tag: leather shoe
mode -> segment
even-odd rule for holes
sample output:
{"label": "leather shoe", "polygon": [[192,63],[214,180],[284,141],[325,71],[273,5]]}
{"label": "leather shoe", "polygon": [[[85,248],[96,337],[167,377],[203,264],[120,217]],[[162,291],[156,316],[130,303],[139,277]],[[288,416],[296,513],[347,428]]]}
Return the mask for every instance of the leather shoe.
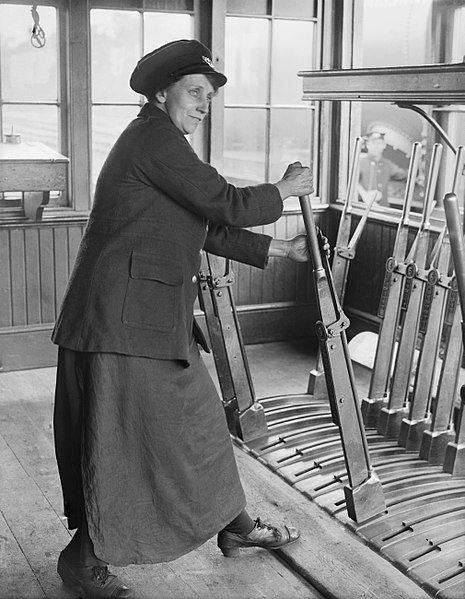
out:
{"label": "leather shoe", "polygon": [[80,595],[81,599],[129,599],[133,596],[131,590],[120,582],[117,577],[109,572],[107,566],[83,566],[74,564],[67,561],[61,553],[57,565],[57,571],[66,586],[74,588]]}
{"label": "leather shoe", "polygon": [[238,557],[240,548],[257,547],[274,550],[294,542],[300,537],[300,533],[293,527],[284,526],[278,527],[263,523],[257,517],[253,530],[246,535],[242,535],[224,530],[219,532],[217,540],[217,544],[225,557]]}

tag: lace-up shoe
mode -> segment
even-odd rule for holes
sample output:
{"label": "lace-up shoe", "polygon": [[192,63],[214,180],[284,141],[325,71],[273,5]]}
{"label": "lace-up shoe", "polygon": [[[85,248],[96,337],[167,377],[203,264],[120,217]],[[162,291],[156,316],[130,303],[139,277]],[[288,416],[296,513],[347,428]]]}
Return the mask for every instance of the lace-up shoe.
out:
{"label": "lace-up shoe", "polygon": [[131,599],[133,596],[131,590],[120,582],[117,576],[110,573],[107,566],[83,566],[70,563],[60,554],[57,567],[57,571],[66,586],[71,587],[80,593],[81,599]]}
{"label": "lace-up shoe", "polygon": [[258,517],[255,521],[255,525],[251,532],[246,535],[242,535],[224,530],[218,534],[217,544],[225,557],[238,557],[240,548],[259,547],[272,550],[281,548],[289,544],[294,542],[299,538],[300,534],[295,528],[284,525],[279,527],[263,523]]}

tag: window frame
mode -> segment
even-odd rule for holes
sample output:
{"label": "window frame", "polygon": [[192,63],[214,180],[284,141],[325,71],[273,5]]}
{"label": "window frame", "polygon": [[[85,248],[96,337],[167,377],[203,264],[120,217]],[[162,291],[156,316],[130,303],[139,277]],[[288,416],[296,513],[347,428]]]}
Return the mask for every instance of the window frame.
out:
{"label": "window frame", "polygon": [[[349,26],[342,28],[345,36],[340,60],[324,67],[324,73],[311,73],[313,93],[309,89],[303,94],[309,99],[318,99],[320,103],[340,116],[331,120],[332,133],[340,136],[340,154],[333,157],[338,170],[333,172],[332,179],[339,181],[332,194],[333,202],[340,205],[345,196],[349,170],[349,163],[353,140],[361,134],[361,108],[364,101],[395,102],[404,100],[402,89],[410,94],[410,102],[414,101],[444,128],[451,114],[462,112],[465,106],[465,92],[457,83],[465,68],[452,55],[452,36],[448,35],[454,20],[454,11],[465,6],[465,0],[460,0],[461,6],[450,0],[433,0],[432,33],[438,43],[431,43],[431,49],[434,53],[429,64],[380,67],[354,68],[353,64],[360,65],[363,50],[362,31],[364,0],[351,0],[338,17]],[[384,207],[370,213],[371,217],[383,221],[396,219],[400,216],[398,208]],[[427,146],[430,151],[435,142],[443,142],[433,129],[428,132]],[[386,90],[389,85],[394,90],[400,90],[397,94],[393,92],[387,100]],[[344,69],[344,85],[339,84],[340,69]],[[445,103],[443,89],[450,90],[450,98]],[[413,88],[411,81],[419,81],[422,87]],[[447,149],[445,158],[450,158],[450,153]],[[422,100],[418,97],[420,92]]]}
{"label": "window frame", "polygon": [[[57,110],[58,144],[59,142],[58,152],[69,157],[69,148],[70,130],[68,126],[69,119],[68,98],[68,26],[69,16],[68,12],[69,4],[67,0],[43,0],[39,5],[56,8],[57,54],[57,102],[51,101],[4,100],[0,90],[0,124],[4,123],[2,116],[4,106],[55,106]],[[17,209],[11,212],[7,209],[0,208],[0,221],[20,221],[25,219],[24,198],[24,192]],[[58,212],[62,210],[68,210],[71,202],[70,172],[68,170],[67,188],[64,194],[64,206],[47,208],[48,211]],[[24,0],[7,0],[0,5],[12,5],[30,7],[31,3]],[[0,129],[3,133],[3,124]]]}
{"label": "window frame", "polygon": [[[89,15],[89,23],[92,19],[92,11],[97,10],[117,10],[120,12],[126,12],[137,13],[138,17],[139,40],[138,55],[138,60],[149,50],[144,47],[145,29],[146,27],[145,16],[149,14],[175,14],[188,15],[195,22],[194,8],[183,7],[176,10],[162,10],[158,7],[121,6],[116,8],[107,6],[108,2],[100,3],[95,1],[94,4],[105,4],[104,9],[100,6],[91,6]],[[92,100],[92,88],[90,101],[91,121],[95,114],[94,108],[103,107],[113,108],[118,107],[123,108],[134,108],[138,111],[147,100],[142,94],[134,95],[134,100],[113,101]],[[98,175],[98,171],[94,171],[92,167],[92,158],[95,158],[93,149],[92,149],[91,158],[91,170],[90,174],[91,182],[91,193],[93,196],[94,177]],[[92,127],[89,134],[91,139],[91,149],[93,146],[95,129]],[[92,84],[92,43],[91,45],[90,62],[89,68]],[[197,136],[193,136],[190,141],[196,148]],[[90,25],[90,35],[92,38],[92,25]]]}
{"label": "window frame", "polygon": [[[223,154],[225,125],[224,120],[226,108],[266,109],[266,139],[265,143],[266,151],[265,178],[268,179],[270,156],[271,115],[274,110],[291,107],[296,110],[312,110],[314,114],[313,119],[312,143],[314,148],[313,161],[313,168],[315,180],[319,180],[321,153],[318,149],[320,144],[319,122],[320,118],[320,107],[315,104],[310,107],[304,105],[300,106],[272,103],[268,93],[265,104],[241,104],[235,103],[225,104],[224,89],[221,89],[216,102],[212,104],[211,117],[212,128],[211,133],[210,161],[220,172],[224,172],[224,158]],[[322,17],[322,2],[318,2],[317,10],[315,15],[304,19],[300,17],[284,16],[276,13],[271,2],[271,9],[266,10],[266,14],[252,12],[228,12],[227,0],[215,1],[212,5],[212,50],[217,67],[224,70],[226,26],[226,18],[232,17],[243,18],[263,19],[269,22],[271,30],[271,38],[273,34],[273,22],[278,20],[293,21],[305,21],[314,23],[315,27],[313,39],[313,52],[315,68],[320,68],[321,61]],[[299,208],[297,203],[290,201],[285,203],[285,210],[293,211]],[[269,69],[272,77],[271,60],[272,46],[270,44]],[[315,201],[320,201],[321,193],[311,199]],[[271,88],[272,82],[270,77],[268,92]]]}
{"label": "window frame", "polygon": [[[101,104],[100,102],[92,103],[91,86],[91,40],[90,17],[92,9],[124,10],[139,11],[191,12],[184,9],[182,4],[186,5],[190,2],[178,3],[178,10],[172,11],[171,3],[160,0],[142,0],[134,1],[131,6],[120,0],[83,0],[73,7],[70,13],[69,26],[69,38],[72,42],[69,49],[70,99],[70,104],[73,108],[69,116],[69,127],[73,134],[70,140],[71,177],[72,185],[72,203],[70,207],[76,216],[90,212],[93,200],[92,185],[92,106]],[[196,27],[197,16],[199,12],[200,0],[193,0],[194,29]],[[199,151],[204,150],[201,142],[198,147]],[[144,104],[142,96],[138,105]]]}
{"label": "window frame", "polygon": [[[74,4],[66,0],[45,0],[40,4],[57,8],[57,29],[59,60],[58,69],[58,119],[60,152],[69,158],[67,205],[45,209],[47,216],[52,218],[71,219],[86,217],[91,209],[93,199],[91,162],[92,150],[91,46],[90,11],[96,9],[179,12],[192,13],[194,20],[194,36],[211,47],[214,63],[219,70],[224,70],[224,40],[227,0],[208,2],[201,0],[181,0],[175,3],[175,11],[172,3],[167,0],[134,0],[129,7],[126,0],[82,0]],[[209,161],[221,171],[224,124],[224,91],[220,89],[219,94],[212,106],[209,127],[203,127],[201,135],[194,136],[193,146],[202,159]],[[31,6],[26,0],[8,0],[4,3]],[[314,42],[319,49],[321,32],[317,24]],[[314,132],[314,148],[319,147],[317,126]],[[288,17],[271,14],[266,18],[293,19]],[[319,123],[318,107],[315,111],[315,123]],[[320,14],[310,20],[320,23]],[[315,158],[319,163],[319,154]],[[141,96],[140,105],[144,102]]]}

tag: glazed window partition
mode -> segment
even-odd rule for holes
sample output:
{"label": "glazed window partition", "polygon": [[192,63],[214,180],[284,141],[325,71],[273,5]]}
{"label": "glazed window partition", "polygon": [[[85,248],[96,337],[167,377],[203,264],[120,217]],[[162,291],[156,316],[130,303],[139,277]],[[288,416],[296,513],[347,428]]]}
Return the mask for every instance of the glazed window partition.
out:
{"label": "glazed window partition", "polygon": [[[304,15],[302,2],[271,3],[271,13],[261,15],[251,14],[253,7],[260,14],[260,3],[250,3],[248,15],[244,3],[232,2],[227,5],[238,13],[225,15],[225,69],[228,79],[224,94],[224,175],[232,182],[239,185],[252,185],[264,181],[275,182],[281,177],[289,163],[299,160],[304,164],[314,164],[314,173],[317,162],[314,137],[315,115],[315,104],[302,101],[302,83],[296,72],[315,65],[316,19],[309,2]],[[281,18],[282,12],[285,5],[285,18]]]}
{"label": "glazed window partition", "polygon": [[91,64],[92,82],[91,86],[92,102],[92,181],[94,186],[102,165],[116,139],[128,123],[136,116],[145,99],[131,90],[129,83],[130,76],[139,58],[159,46],[175,39],[193,37],[193,15],[186,13],[156,12],[121,10],[96,9],[91,11]]}
{"label": "glazed window partition", "polygon": [[[0,9],[0,47],[2,59],[1,81],[2,97],[2,124],[3,140],[12,133],[20,135],[22,141],[40,141],[59,151],[58,100],[59,93],[58,84],[57,10],[53,7],[40,7],[40,23],[45,35],[35,43],[31,31],[33,24],[30,6],[2,5]],[[33,45],[43,43],[43,46]]]}
{"label": "glazed window partition", "polygon": [[[59,68],[61,52],[59,34],[59,12],[56,6],[40,6],[34,13],[29,5],[2,3],[0,9],[0,122],[2,149],[2,156],[19,155],[23,149],[27,152],[36,144],[47,147],[52,152],[66,151],[66,127],[62,127],[62,107]],[[13,190],[4,189],[7,184],[0,191],[0,219],[24,218],[24,196],[19,181],[12,183]],[[51,190],[48,206],[59,206],[67,203],[67,194],[62,190]]]}
{"label": "glazed window partition", "polygon": [[[465,54],[465,1],[419,0],[356,0],[355,5],[358,10],[354,35],[354,68],[371,68],[395,66],[426,65],[438,63],[461,63]],[[383,196],[378,209],[402,209],[406,183],[406,175],[414,142],[420,142],[423,150],[412,206],[413,211],[421,212],[423,208],[428,169],[433,143],[440,142],[444,147],[437,196],[439,201],[452,177],[455,157],[444,139],[440,137],[425,117],[407,105],[389,102],[387,97],[385,102],[364,102],[355,110],[360,111],[360,132],[365,141],[361,156],[361,184],[380,191]],[[421,110],[440,125],[455,148],[465,143],[465,106],[446,104],[435,106],[421,105]]]}

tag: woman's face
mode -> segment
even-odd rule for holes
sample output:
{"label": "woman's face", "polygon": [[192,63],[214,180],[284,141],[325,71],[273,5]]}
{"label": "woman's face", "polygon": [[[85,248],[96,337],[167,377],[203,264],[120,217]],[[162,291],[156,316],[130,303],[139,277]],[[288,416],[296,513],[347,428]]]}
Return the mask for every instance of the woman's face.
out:
{"label": "woman's face", "polygon": [[208,113],[211,101],[216,92],[214,88],[206,76],[202,74],[191,74],[183,77],[178,81],[156,94],[156,101],[159,107],[167,113],[174,124],[184,135],[193,133]]}

